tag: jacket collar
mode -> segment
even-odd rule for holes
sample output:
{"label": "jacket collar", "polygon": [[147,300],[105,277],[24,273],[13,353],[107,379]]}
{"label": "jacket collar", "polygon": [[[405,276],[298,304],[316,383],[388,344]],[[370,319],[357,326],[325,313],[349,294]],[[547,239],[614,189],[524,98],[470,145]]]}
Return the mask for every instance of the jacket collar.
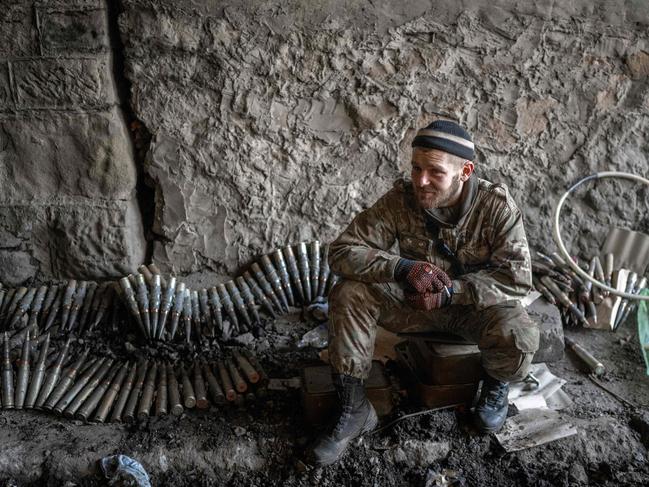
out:
{"label": "jacket collar", "polygon": [[475,171],[464,184],[462,190],[460,202],[452,207],[430,209],[424,210],[425,214],[437,223],[441,227],[454,227],[458,225],[468,213],[476,199],[479,184]]}

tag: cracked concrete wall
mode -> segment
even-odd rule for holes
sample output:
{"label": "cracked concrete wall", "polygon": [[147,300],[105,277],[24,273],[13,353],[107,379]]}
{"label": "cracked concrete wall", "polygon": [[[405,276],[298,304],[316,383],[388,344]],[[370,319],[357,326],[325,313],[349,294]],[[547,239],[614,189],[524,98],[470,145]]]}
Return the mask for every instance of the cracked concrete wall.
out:
{"label": "cracked concrete wall", "polygon": [[102,0],[2,1],[0,5],[0,220],[0,281],[6,285],[17,285],[31,279],[96,278],[120,275],[133,269],[143,261],[146,249],[140,212],[135,195],[137,173],[130,136],[120,106],[113,71],[113,61],[106,4]]}
{"label": "cracked concrete wall", "polygon": [[[478,150],[478,175],[508,184],[525,213],[530,242],[539,247],[551,245],[550,220],[553,204],[572,181],[599,170],[611,169],[647,174],[649,129],[649,12],[640,1],[517,2],[513,1],[281,1],[171,1],[125,0],[119,22],[126,53],[126,75],[132,84],[131,102],[135,113],[153,135],[145,170],[156,191],[154,259],[166,268],[182,273],[208,269],[220,273],[231,273],[255,255],[290,242],[312,239],[330,240],[361,210],[376,200],[409,165],[409,144],[415,130],[440,115],[461,121],[474,135]],[[648,230],[648,191],[625,183],[601,183],[587,195],[581,191],[565,211],[565,232],[575,251],[595,252],[611,223]]]}
{"label": "cracked concrete wall", "polygon": [[[318,0],[255,2],[251,0],[120,0],[118,23],[130,93],[128,109],[153,137],[142,167],[136,168],[111,75],[105,7],[99,0],[8,3],[0,17],[0,180],[5,188],[0,205],[0,279],[14,282],[32,275],[107,275],[127,271],[144,256],[141,216],[134,197],[137,168],[155,190],[155,218],[151,234],[154,260],[164,269],[182,274],[203,271],[230,275],[256,255],[289,242],[312,239],[331,240],[361,210],[376,200],[409,165],[410,141],[416,129],[440,115],[458,120],[473,133],[478,147],[477,171],[481,177],[508,184],[525,215],[530,242],[537,247],[551,246],[550,219],[554,202],[571,182],[594,171],[611,169],[647,174],[649,150],[649,11],[642,0],[576,0],[572,2],[495,0],[456,1]],[[649,191],[618,182],[594,184],[571,200],[565,212],[565,233],[574,253],[596,251],[610,223],[645,231],[649,228]],[[7,279],[6,262],[26,273]]]}

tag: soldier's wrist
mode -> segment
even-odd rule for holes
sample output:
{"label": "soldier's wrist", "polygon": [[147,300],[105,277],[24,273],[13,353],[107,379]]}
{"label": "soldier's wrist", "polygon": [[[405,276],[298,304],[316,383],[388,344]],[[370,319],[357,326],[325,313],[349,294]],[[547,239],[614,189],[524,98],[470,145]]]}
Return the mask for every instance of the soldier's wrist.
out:
{"label": "soldier's wrist", "polygon": [[394,276],[396,281],[405,281],[408,274],[416,262],[416,261],[404,258],[400,258],[396,265],[394,272]]}

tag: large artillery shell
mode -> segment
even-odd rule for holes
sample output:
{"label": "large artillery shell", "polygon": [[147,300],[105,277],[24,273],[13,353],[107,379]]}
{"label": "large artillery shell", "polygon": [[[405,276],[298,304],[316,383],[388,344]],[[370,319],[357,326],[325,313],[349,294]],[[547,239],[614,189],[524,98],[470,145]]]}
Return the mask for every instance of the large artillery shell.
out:
{"label": "large artillery shell", "polygon": [[605,255],[605,266],[604,268],[605,276],[606,285],[611,286],[612,280],[612,276],[614,269],[614,254],[609,253]]}
{"label": "large artillery shell", "polygon": [[234,306],[239,313],[242,317],[247,326],[251,326],[252,322],[248,313],[246,307],[245,303],[238,289],[233,281],[228,281],[225,285],[228,292],[232,298]]}
{"label": "large artillery shell", "polygon": [[286,295],[288,302],[291,306],[296,306],[295,298],[293,292],[288,271],[287,265],[285,261],[281,250],[277,249],[271,254],[276,269],[279,276],[281,280],[282,287]]}
{"label": "large artillery shell", "polygon": [[319,274],[318,286],[316,294],[316,297],[321,297],[325,295],[326,283],[330,273],[330,270],[328,262],[329,244],[326,244],[321,247],[321,256]]}
{"label": "large artillery shell", "polygon": [[144,278],[141,274],[136,275],[137,287],[136,299],[139,306],[140,313],[144,327],[147,332],[147,337],[152,339],[152,329],[151,325],[149,307],[148,290]]}
{"label": "large artillery shell", "polygon": [[171,364],[167,364],[167,380],[169,407],[170,412],[175,416],[178,416],[182,414],[184,410],[181,400],[178,382],[176,376],[173,366]]}
{"label": "large artillery shell", "polygon": [[30,316],[28,324],[29,328],[37,324],[38,315],[40,314],[48,288],[47,286],[41,286],[37,291],[34,298],[30,308]]}
{"label": "large artillery shell", "polygon": [[568,337],[564,337],[565,341],[580,359],[587,365],[591,372],[597,376],[603,375],[605,371],[604,365],[585,349],[581,346]]}
{"label": "large artillery shell", "polygon": [[253,293],[256,299],[260,302],[267,314],[273,318],[277,316],[270,301],[261,289],[250,273],[247,270],[243,275],[244,279]]}
{"label": "large artillery shell", "polygon": [[186,288],[184,282],[179,282],[176,287],[174,299],[173,308],[171,312],[171,322],[169,328],[169,337],[171,341],[175,336],[178,326],[179,319],[182,314]]}
{"label": "large artillery shell", "polygon": [[557,285],[552,279],[547,276],[542,276],[540,279],[541,283],[545,285],[548,289],[562,305],[569,309],[579,322],[588,328],[589,324],[584,315],[575,304],[571,302],[567,295],[562,291],[561,291]]}
{"label": "large artillery shell", "polygon": [[[286,294],[283,289],[282,282],[277,272],[272,263],[267,255],[265,255],[260,258],[261,266],[276,295],[279,297],[283,308],[288,311],[288,302]],[[253,269],[254,273],[258,270]]]}
{"label": "large artillery shell", "polygon": [[89,315],[91,314],[92,305],[95,301],[95,296],[99,285],[95,282],[90,282],[87,287],[86,296],[80,312],[79,319],[79,332],[81,333],[87,328]]}
{"label": "large artillery shell", "polygon": [[[108,389],[110,385],[122,367],[119,363],[113,364],[111,368],[107,362],[99,375],[97,381],[93,378],[92,382],[87,385],[64,412],[65,417],[73,414],[76,418],[86,421],[97,408],[102,398]],[[86,398],[86,389],[92,390]]]}
{"label": "large artillery shell", "polygon": [[134,362],[123,385],[119,388],[119,392],[117,400],[111,414],[110,421],[113,422],[122,422],[122,415],[133,388],[138,370],[145,367],[145,363],[141,363],[139,366]]}
{"label": "large artillery shell", "polygon": [[206,391],[205,382],[202,374],[200,365],[198,361],[195,360],[193,370],[193,386],[195,394],[196,402],[196,407],[200,409],[206,409],[209,407],[209,403],[207,399],[207,395]]}
{"label": "large artillery shell", "polygon": [[103,358],[98,358],[91,361],[85,371],[80,374],[77,381],[70,387],[56,404],[54,405],[53,410],[58,413],[62,413],[75,398],[88,384],[95,375],[102,367],[106,361],[106,358],[102,357]]}
{"label": "large artillery shell", "polygon": [[50,342],[50,334],[46,333],[46,338],[42,346],[40,347],[39,354],[31,379],[24,406],[26,408],[33,408],[35,404],[44,379],[46,366],[45,362],[48,355]]}
{"label": "large artillery shell", "polygon": [[78,285],[75,294],[71,308],[67,326],[62,329],[72,330],[76,324],[78,316],[83,305],[87,293],[88,283],[87,281],[81,281]]}
{"label": "large artillery shell", "polygon": [[242,352],[245,357],[254,368],[259,375],[258,392],[261,390],[265,393],[265,389],[269,381],[268,376],[263,368],[256,358],[249,350],[243,349]]}
{"label": "large artillery shell", "polygon": [[77,284],[77,280],[69,280],[64,292],[62,302],[61,326],[61,330],[65,330],[67,324],[71,309],[73,300],[76,290]]}
{"label": "large artillery shell", "polygon": [[2,309],[4,308],[4,304],[6,295],[7,295],[7,291],[5,289],[1,288],[0,289],[0,324],[3,320]]}
{"label": "large artillery shell", "polygon": [[151,286],[153,282],[153,274],[146,265],[140,265],[137,270],[141,274],[142,274],[146,282],[149,286]]}
{"label": "large artillery shell", "polygon": [[297,246],[297,257],[298,265],[303,286],[304,295],[306,303],[310,303],[313,298],[311,286],[311,281],[307,247],[305,242],[300,242]]}
{"label": "large artillery shell", "polygon": [[308,247],[309,254],[310,260],[309,264],[310,270],[310,278],[311,284],[312,298],[316,297],[319,286],[320,257],[320,242],[316,240],[310,243]]}
{"label": "large artillery shell", "polygon": [[181,364],[180,369],[182,386],[183,402],[184,406],[189,409],[196,407],[196,399],[193,387],[185,368]]}
{"label": "large artillery shell", "polygon": [[545,285],[544,285],[535,277],[533,277],[533,284],[536,289],[542,294],[547,301],[554,305],[558,304],[557,303],[555,298]]}
{"label": "large artillery shell", "polygon": [[5,409],[14,409],[14,383],[13,370],[10,359],[9,335],[5,330],[4,334],[3,353],[2,384],[2,407]]}
{"label": "large artillery shell", "polygon": [[50,369],[40,390],[35,405],[36,409],[41,409],[54,389],[61,375],[63,364],[66,360],[70,345],[70,339],[69,337],[60,352],[59,352],[53,365]]}
{"label": "large artillery shell", "polygon": [[254,297],[252,293],[250,288],[243,277],[239,275],[235,280],[237,286],[241,291],[241,295],[244,301],[245,306],[247,310],[251,312],[253,316],[254,323],[260,323],[260,317],[255,304]]}
{"label": "large artillery shell", "polygon": [[228,292],[224,284],[218,284],[216,287],[219,295],[220,301],[228,316],[232,326],[235,330],[239,328],[239,323],[236,314],[235,310],[234,305]]}
{"label": "large artillery shell", "polygon": [[222,389],[218,383],[216,377],[208,364],[204,363],[203,366],[203,372],[206,379],[208,387],[208,391],[212,400],[216,405],[220,405],[225,403],[226,399]]}
{"label": "large artillery shell", "polygon": [[202,288],[198,294],[199,303],[201,318],[202,323],[208,327],[211,333],[211,336],[215,336],[214,329],[214,325],[211,318],[211,314],[209,304],[209,298],[207,289]]}
{"label": "large artillery shell", "polygon": [[250,363],[242,354],[235,350],[234,349],[233,355],[238,365],[241,369],[250,383],[254,384],[259,381],[260,377],[258,373]]}
{"label": "large artillery shell", "polygon": [[50,310],[60,289],[58,286],[49,286],[47,293],[42,306],[42,316],[41,321],[44,319],[46,315]]}
{"label": "large artillery shell", "polygon": [[[80,370],[86,362],[88,354],[88,350],[85,350],[79,358],[70,366],[65,370],[56,386],[48,397],[42,407],[44,409],[49,410],[53,409],[64,396],[71,387],[78,375]],[[89,364],[93,364],[92,360]]]}
{"label": "large artillery shell", "polygon": [[157,329],[158,333],[156,338],[163,339],[166,328],[166,322],[173,303],[174,295],[176,291],[176,277],[171,277],[168,285],[163,293],[158,324]]}
{"label": "large artillery shell", "polygon": [[234,386],[238,393],[244,393],[247,389],[247,385],[234,363],[231,359],[226,359],[225,362],[227,369],[232,380]]}
{"label": "large artillery shell", "polygon": [[[114,284],[109,284],[97,289],[95,295],[87,321],[87,325],[84,330],[88,332],[92,331],[109,313],[110,308],[117,291],[120,285],[116,283]],[[130,312],[130,304],[126,302],[127,308]],[[138,324],[140,331],[142,331],[142,327]],[[133,318],[138,322],[138,317]]]}
{"label": "large artillery shell", "polygon": [[167,367],[164,363],[160,365],[158,373],[158,382],[156,390],[155,409],[155,415],[157,416],[166,415],[168,406],[168,396],[167,373]]}
{"label": "large artillery shell", "polygon": [[192,316],[192,322],[194,325],[196,339],[199,340],[202,335],[202,323],[200,311],[200,306],[199,302],[198,291],[195,290],[191,292]]}
{"label": "large artillery shell", "polygon": [[18,365],[15,393],[14,405],[16,409],[22,409],[25,401],[29,381],[30,361],[30,347],[29,332],[28,329],[25,333],[25,338],[23,342],[22,353]]}
{"label": "large artillery shell", "polygon": [[298,297],[301,303],[305,303],[306,302],[304,294],[304,290],[297,262],[291,246],[287,246],[282,250],[287,266],[289,276],[294,284],[294,289],[297,291]]}
{"label": "large artillery shell", "polygon": [[42,330],[47,330],[51,328],[60,312],[62,303],[64,290],[61,289],[56,295],[54,301],[47,314],[47,318],[43,319],[45,323]]}
{"label": "large artillery shell", "polygon": [[123,421],[132,422],[135,420],[136,408],[142,390],[149,366],[148,360],[144,360],[139,366],[138,364],[137,376],[131,390],[121,416]]}
{"label": "large artillery shell", "polygon": [[214,318],[216,329],[219,334],[223,333],[222,307],[218,294],[216,287],[210,287],[208,294],[209,302],[212,310],[212,314]]}
{"label": "large artillery shell", "polygon": [[166,280],[162,274],[162,273],[156,264],[152,263],[148,265],[148,267],[152,274],[156,275],[160,275],[161,283],[162,286],[166,287]]}
{"label": "large artillery shell", "polygon": [[282,306],[271,285],[266,278],[264,273],[261,269],[257,263],[253,263],[250,270],[264,293],[271,301],[276,309],[279,311],[283,310]]}
{"label": "large artillery shell", "polygon": [[136,321],[144,337],[149,337],[148,333],[148,329],[145,325],[143,318],[140,312],[140,308],[135,297],[135,293],[130,280],[126,277],[119,279],[119,285],[129,309],[131,313],[136,319]]}
{"label": "large artillery shell", "polygon": [[225,365],[221,360],[217,364],[220,379],[223,386],[223,391],[227,400],[231,402],[235,400],[237,395],[236,391],[233,385],[232,381]]}
{"label": "large artillery shell", "polygon": [[21,319],[27,312],[31,305],[34,299],[37,289],[35,288],[30,288],[20,301],[17,306],[10,320],[10,328],[14,327],[19,323]]}
{"label": "large artillery shell", "polygon": [[29,291],[29,289],[25,287],[20,287],[15,291],[7,309],[5,315],[5,321],[10,322],[17,309],[19,304],[25,296]]}
{"label": "large artillery shell", "polygon": [[151,337],[155,339],[158,335],[158,332],[157,328],[158,324],[158,315],[160,310],[161,298],[161,291],[160,274],[154,274],[152,280],[152,284],[150,304]]}
{"label": "large artillery shell", "polygon": [[155,390],[158,365],[155,361],[147,373],[142,392],[142,396],[139,403],[137,416],[140,421],[149,417],[149,416]]}
{"label": "large artillery shell", "polygon": [[[113,378],[108,389],[102,398],[93,418],[93,421],[103,423],[106,419],[111,408],[115,402],[124,382],[129,371],[129,364],[128,362],[121,365],[118,373],[115,378]],[[133,367],[133,378],[135,371],[135,367]]]}
{"label": "large artillery shell", "polygon": [[182,316],[185,327],[185,337],[188,344],[191,342],[191,335],[192,313],[192,307],[191,292],[189,289],[185,289],[185,292],[183,302],[183,312]]}
{"label": "large artillery shell", "polygon": [[0,323],[4,322],[5,318],[5,311],[8,307],[9,302],[13,299],[13,295],[15,294],[15,289],[11,289],[7,290],[3,289],[0,289]]}

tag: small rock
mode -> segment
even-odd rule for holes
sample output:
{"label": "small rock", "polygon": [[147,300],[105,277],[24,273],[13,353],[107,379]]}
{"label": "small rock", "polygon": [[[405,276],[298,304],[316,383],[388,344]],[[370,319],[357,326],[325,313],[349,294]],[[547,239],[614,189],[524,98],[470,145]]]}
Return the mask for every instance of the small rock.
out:
{"label": "small rock", "polygon": [[571,483],[580,484],[588,484],[589,480],[585,468],[581,464],[575,463],[570,467],[569,474],[569,478]]}
{"label": "small rock", "polygon": [[255,338],[250,332],[234,337],[234,341],[239,344],[244,346],[248,346],[252,344],[255,340]]}
{"label": "small rock", "polygon": [[239,426],[235,426],[234,429],[234,431],[235,435],[239,437],[245,435],[247,432],[248,431],[244,428]]}

